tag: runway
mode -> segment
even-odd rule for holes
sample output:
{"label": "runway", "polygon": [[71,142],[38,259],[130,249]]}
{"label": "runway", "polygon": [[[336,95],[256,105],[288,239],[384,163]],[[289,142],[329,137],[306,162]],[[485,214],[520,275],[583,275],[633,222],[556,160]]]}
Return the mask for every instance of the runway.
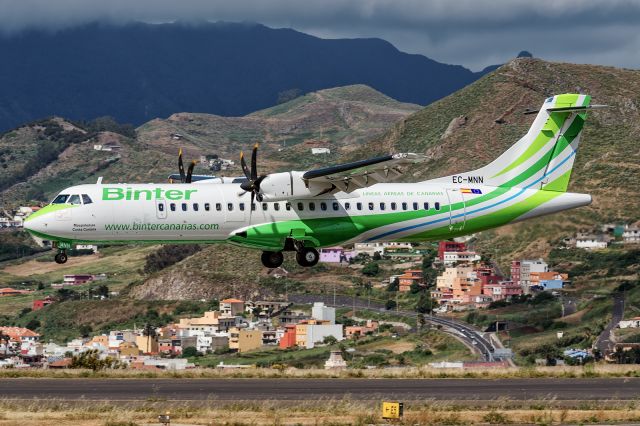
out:
{"label": "runway", "polygon": [[499,399],[518,401],[546,400],[571,401],[637,400],[640,393],[640,378],[552,379],[365,379],[28,379],[0,379],[0,399],[51,399],[73,401],[99,400],[126,401],[164,400],[169,401],[211,401],[266,400],[291,401],[341,399],[364,400],[396,399],[400,400],[487,401]]}

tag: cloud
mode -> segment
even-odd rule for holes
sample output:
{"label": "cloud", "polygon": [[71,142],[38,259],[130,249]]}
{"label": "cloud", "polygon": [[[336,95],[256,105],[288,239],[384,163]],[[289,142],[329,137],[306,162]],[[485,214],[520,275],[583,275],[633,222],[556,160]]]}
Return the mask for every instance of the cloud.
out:
{"label": "cloud", "polygon": [[323,37],[379,37],[391,42],[403,51],[423,54],[440,61],[465,65],[474,69],[506,61],[523,49],[532,51],[536,56],[551,60],[604,64],[640,68],[640,37],[636,28],[640,18],[640,2],[633,0],[588,1],[584,0],[326,0],[90,0],[0,0],[0,27],[6,34],[34,28],[52,30],[95,21],[122,23],[133,21],[155,22],[209,20],[214,21],[253,21],[276,27],[289,27]]}

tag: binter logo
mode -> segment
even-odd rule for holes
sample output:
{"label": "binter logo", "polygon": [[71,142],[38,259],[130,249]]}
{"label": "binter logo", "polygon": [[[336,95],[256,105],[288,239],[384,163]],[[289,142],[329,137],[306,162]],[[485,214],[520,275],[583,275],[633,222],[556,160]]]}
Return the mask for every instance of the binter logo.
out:
{"label": "binter logo", "polygon": [[102,191],[102,200],[109,201],[136,200],[155,200],[159,199],[176,200],[190,200],[193,193],[198,191],[195,189],[185,189],[187,190],[173,189],[165,190],[161,188],[147,189],[134,189],[129,187],[125,188],[113,187],[105,187]]}

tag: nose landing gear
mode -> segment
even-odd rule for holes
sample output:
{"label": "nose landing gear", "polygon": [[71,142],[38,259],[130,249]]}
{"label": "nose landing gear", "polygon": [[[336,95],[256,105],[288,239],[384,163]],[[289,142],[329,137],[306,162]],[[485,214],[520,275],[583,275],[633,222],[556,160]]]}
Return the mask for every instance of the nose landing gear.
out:
{"label": "nose landing gear", "polygon": [[66,252],[67,251],[61,250],[55,256],[55,262],[59,264],[63,264],[67,262],[68,258]]}

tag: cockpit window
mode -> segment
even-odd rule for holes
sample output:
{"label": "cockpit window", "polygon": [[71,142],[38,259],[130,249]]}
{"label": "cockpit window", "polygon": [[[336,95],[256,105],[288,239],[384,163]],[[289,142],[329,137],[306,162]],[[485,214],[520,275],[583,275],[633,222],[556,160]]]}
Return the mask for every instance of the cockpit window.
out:
{"label": "cockpit window", "polygon": [[52,204],[64,204],[67,200],[69,197],[69,195],[67,194],[59,194],[52,202]]}
{"label": "cockpit window", "polygon": [[91,198],[86,194],[82,194],[82,200],[83,204],[91,204],[92,202]]}
{"label": "cockpit window", "polygon": [[67,202],[69,204],[76,205],[81,205],[80,196],[75,194],[70,196]]}

